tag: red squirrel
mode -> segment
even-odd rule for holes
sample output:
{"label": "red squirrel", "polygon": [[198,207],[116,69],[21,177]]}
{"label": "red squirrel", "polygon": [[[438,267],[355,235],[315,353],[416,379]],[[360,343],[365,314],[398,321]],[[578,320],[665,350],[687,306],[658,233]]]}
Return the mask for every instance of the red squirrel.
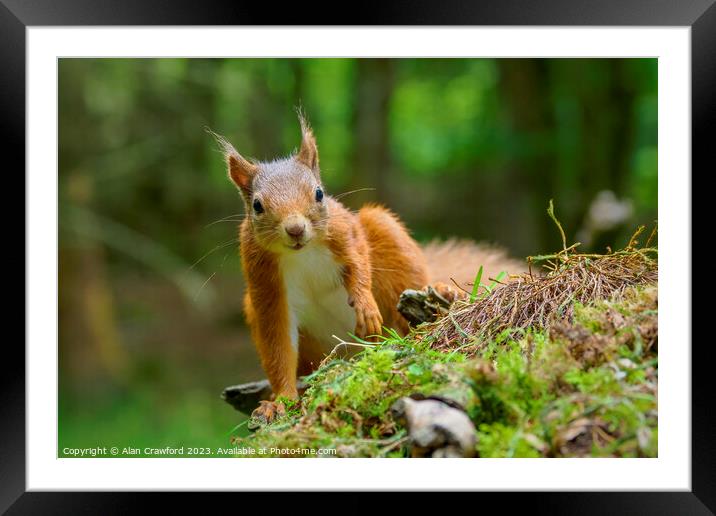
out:
{"label": "red squirrel", "polygon": [[[380,335],[386,326],[404,334],[408,331],[408,324],[395,308],[403,290],[424,288],[430,281],[440,280],[439,287],[446,296],[457,293],[446,283],[468,264],[472,265],[463,282],[469,281],[483,261],[506,261],[500,251],[465,242],[452,242],[427,246],[427,256],[395,214],[378,205],[367,205],[354,214],[326,192],[322,183],[316,139],[305,118],[299,114],[302,138],[299,151],[287,158],[266,162],[250,161],[241,156],[227,140],[215,134],[224,152],[229,178],[240,191],[248,214],[239,228],[241,264],[247,287],[244,299],[244,312],[263,367],[276,398],[297,399],[297,377],[312,372],[338,343],[333,336],[346,337],[349,331],[362,338]],[[263,401],[251,416],[269,421],[285,409],[277,401]],[[442,278],[430,273],[430,261],[436,269],[453,267]]]}

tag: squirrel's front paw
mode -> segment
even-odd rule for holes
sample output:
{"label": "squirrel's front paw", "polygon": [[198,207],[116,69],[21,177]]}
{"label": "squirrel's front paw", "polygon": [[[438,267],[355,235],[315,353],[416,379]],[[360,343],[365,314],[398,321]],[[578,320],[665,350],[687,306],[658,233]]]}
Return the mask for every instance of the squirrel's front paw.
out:
{"label": "squirrel's front paw", "polygon": [[355,333],[357,337],[362,338],[375,335],[380,335],[382,332],[383,319],[377,306],[374,301],[355,302],[356,324]]}
{"label": "squirrel's front paw", "polygon": [[276,418],[285,414],[285,407],[282,403],[273,401],[261,400],[257,408],[253,410],[248,427],[251,430],[255,429],[262,425],[271,423]]}

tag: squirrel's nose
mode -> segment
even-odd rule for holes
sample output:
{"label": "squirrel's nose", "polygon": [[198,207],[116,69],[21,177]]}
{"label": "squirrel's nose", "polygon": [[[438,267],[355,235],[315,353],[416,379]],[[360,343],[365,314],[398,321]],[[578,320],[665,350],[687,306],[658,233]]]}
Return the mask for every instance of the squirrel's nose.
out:
{"label": "squirrel's nose", "polygon": [[292,223],[286,226],[285,225],[285,230],[288,235],[296,239],[300,238],[304,235],[305,231],[305,224],[302,222],[298,222],[296,223]]}

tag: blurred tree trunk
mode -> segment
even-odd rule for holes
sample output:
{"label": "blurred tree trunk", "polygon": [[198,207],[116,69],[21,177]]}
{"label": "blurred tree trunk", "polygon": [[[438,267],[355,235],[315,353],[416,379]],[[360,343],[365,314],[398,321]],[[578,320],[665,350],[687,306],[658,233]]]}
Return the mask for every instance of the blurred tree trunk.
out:
{"label": "blurred tree trunk", "polygon": [[[580,87],[582,108],[580,155],[583,157],[580,164],[581,186],[577,193],[581,198],[580,208],[574,229],[584,221],[590,205],[600,191],[611,190],[619,199],[624,195],[634,154],[635,136],[635,118],[634,114],[636,94],[629,86],[627,63],[622,59],[609,59],[600,61],[598,70],[602,79],[592,86],[587,79]],[[607,246],[614,248],[623,244],[615,240],[622,226],[618,226],[596,235],[588,249],[602,253]],[[594,63],[592,69],[598,64]]]}
{"label": "blurred tree trunk", "polygon": [[[71,369],[73,381],[81,382],[88,377],[106,377],[121,384],[126,378],[128,358],[120,339],[115,317],[114,298],[107,272],[105,250],[103,246],[91,240],[82,238],[75,241],[70,249],[61,249],[61,256],[59,276],[60,294],[60,327],[70,324],[74,331],[59,341],[65,343],[61,348],[61,363]],[[67,198],[77,206],[89,205],[92,191],[92,177],[87,173],[72,172],[66,180]],[[74,221],[78,224],[83,221]]]}
{"label": "blurred tree trunk", "polygon": [[637,117],[635,112],[637,96],[634,80],[628,77],[629,72],[628,59],[615,59],[610,61],[612,72],[612,78],[610,91],[612,111],[612,135],[613,141],[610,172],[611,176],[610,182],[618,196],[624,195],[626,188],[627,180],[631,171],[636,141],[636,123]]}
{"label": "blurred tree trunk", "polygon": [[390,150],[389,119],[390,102],[395,80],[394,62],[389,59],[358,59],[356,79],[356,108],[353,122],[355,138],[353,161],[355,171],[352,175],[355,181],[354,188],[376,188],[371,196],[351,196],[353,202],[359,202],[361,197],[368,197],[384,202],[391,198],[388,179],[392,165]]}
{"label": "blurred tree trunk", "polygon": [[[558,234],[545,212],[549,199],[555,195],[554,173],[555,165],[555,151],[547,145],[555,126],[550,103],[547,61],[539,59],[497,59],[499,74],[499,89],[504,101],[504,108],[510,122],[517,143],[516,148],[520,155],[516,159],[525,163],[523,173],[516,176],[527,177],[529,190],[527,197],[531,206],[530,217],[525,222],[531,229],[526,237],[532,240],[528,247],[537,250],[545,246],[550,246],[559,240]],[[504,182],[508,189],[512,184],[517,191],[520,187],[515,181],[509,180]],[[514,177],[516,172],[513,166],[509,173]],[[529,159],[522,158],[529,155]]]}
{"label": "blurred tree trunk", "polygon": [[[279,156],[283,156],[287,154],[282,137],[283,124],[287,119],[286,98],[279,99],[267,83],[265,77],[265,63],[262,62],[258,64],[252,63],[251,75],[250,100],[245,115],[248,119],[248,129],[251,135],[254,149],[252,157],[262,161],[274,159]],[[300,140],[298,135],[294,144],[297,145]]]}

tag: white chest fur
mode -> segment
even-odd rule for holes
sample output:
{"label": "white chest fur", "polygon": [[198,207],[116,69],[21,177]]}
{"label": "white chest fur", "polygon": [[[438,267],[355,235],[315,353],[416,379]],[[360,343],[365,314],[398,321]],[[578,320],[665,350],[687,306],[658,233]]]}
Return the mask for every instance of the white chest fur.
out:
{"label": "white chest fur", "polygon": [[288,303],[292,343],[297,349],[299,329],[309,334],[320,343],[326,353],[330,352],[339,342],[331,336],[335,335],[343,339],[348,339],[347,332],[354,332],[356,321],[354,309],[348,305],[348,295],[342,283],[342,268],[335,260],[329,249],[322,245],[310,244],[302,250],[284,255],[281,259],[280,266]]}

